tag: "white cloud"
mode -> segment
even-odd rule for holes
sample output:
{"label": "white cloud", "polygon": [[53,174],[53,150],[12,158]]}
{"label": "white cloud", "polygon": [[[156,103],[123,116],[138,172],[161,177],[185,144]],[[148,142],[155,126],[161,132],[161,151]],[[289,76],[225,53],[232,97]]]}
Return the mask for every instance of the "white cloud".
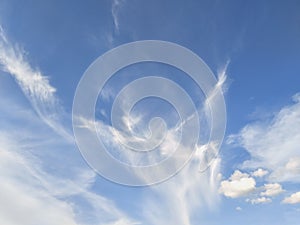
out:
{"label": "white cloud", "polygon": [[[89,190],[95,179],[95,173],[87,169],[77,170],[78,174],[74,179],[65,178],[61,178],[57,175],[50,174],[43,170],[39,161],[31,155],[27,154],[23,156],[15,151],[23,148],[14,141],[10,140],[2,134],[0,142],[0,180],[1,184],[0,189],[0,202],[6,202],[0,205],[0,223],[8,225],[17,225],[21,224],[26,225],[38,224],[53,225],[67,224],[74,225],[89,225],[87,217],[93,218],[99,224],[107,224],[113,222],[122,221],[124,225],[135,224],[127,215],[123,213],[115,206],[113,202]],[[90,206],[87,208],[74,200],[79,197],[83,199]],[[80,216],[79,212],[84,213],[84,216]]]}
{"label": "white cloud", "polygon": [[215,86],[206,98],[205,107],[207,108],[205,109],[208,113],[209,111],[209,105],[212,104],[214,96],[215,98],[219,91],[221,91],[223,94],[227,92],[228,88],[227,76],[227,72],[230,61],[229,59],[225,64],[218,72],[218,80],[216,85]]}
{"label": "white cloud", "polygon": [[267,203],[271,203],[272,201],[272,199],[271,198],[263,197],[258,197],[260,198],[250,199],[246,199],[246,202],[250,202],[252,204],[256,204]]}
{"label": "white cloud", "polygon": [[294,158],[290,158],[288,162],[286,163],[285,168],[288,171],[293,174],[300,174],[300,157],[292,157]]}
{"label": "white cloud", "polygon": [[242,208],[240,207],[236,207],[237,212],[238,211],[242,211]]}
{"label": "white cloud", "polygon": [[[77,224],[74,213],[71,206],[63,201],[58,200],[49,194],[42,188],[35,187],[40,186],[38,180],[37,181],[33,178],[31,168],[29,168],[23,158],[5,150],[0,149],[1,173],[0,179],[2,184],[0,188],[0,202],[6,202],[6,204],[1,204],[0,217],[1,224],[6,224],[10,225],[19,224],[29,225],[34,223],[47,224],[60,224],[61,222],[69,224]],[[12,216],[16,214],[19,216]],[[56,218],[54,220],[50,218]]]}
{"label": "white cloud", "polygon": [[221,88],[224,94],[225,93],[228,91],[229,86],[227,74],[228,70],[228,67],[230,63],[230,59],[228,59],[224,65],[218,72],[218,80],[217,87]]}
{"label": "white cloud", "polygon": [[295,192],[297,193],[294,193],[290,196],[285,198],[282,202],[286,204],[299,204],[300,202],[300,192]]}
{"label": "white cloud", "polygon": [[[149,187],[153,194],[149,194],[149,191],[143,202],[144,202],[142,208],[145,219],[149,224],[162,225],[169,223],[176,224],[191,225],[191,217],[197,212],[196,210],[202,207],[204,209],[212,209],[218,204],[219,200],[218,188],[221,177],[219,172],[220,170],[220,158],[216,158],[208,169],[200,173],[199,170],[199,164],[204,163],[202,159],[204,152],[204,146],[198,146],[196,154],[188,164],[176,175],[163,183],[154,185]],[[95,124],[100,130],[103,138],[111,148],[119,148],[117,137],[112,133],[121,132],[108,125],[103,124],[103,123],[99,121]],[[172,136],[172,130],[168,130],[169,135],[166,137],[165,141],[158,150],[164,155],[174,151],[178,143],[176,136]],[[141,162],[141,158],[130,155],[130,151],[126,148],[119,152],[124,155],[124,159],[134,164]],[[88,121],[81,118],[83,126],[89,129],[94,125],[91,121]],[[147,177],[142,174],[136,174],[142,179],[147,180]],[[148,162],[151,163],[157,158],[150,158]],[[208,152],[212,148],[206,148]],[[179,200],[181,204],[177,204]],[[168,216],[172,213],[172,217]],[[142,161],[146,159],[143,157]],[[184,146],[179,147],[184,148]]]}
{"label": "white cloud", "polygon": [[[236,198],[243,197],[251,195],[253,197],[246,199],[246,202],[249,202],[253,204],[268,203],[272,202],[272,199],[270,198],[278,195],[284,192],[282,186],[278,183],[274,183],[266,184],[262,187],[256,187],[256,183],[255,179],[248,174],[247,173],[243,173],[238,170],[236,170],[230,177],[228,180],[223,180],[220,185],[219,192],[227,197],[232,198]],[[258,196],[259,190],[263,190]]]}
{"label": "white cloud", "polygon": [[252,173],[252,176],[255,177],[262,177],[266,176],[269,172],[266,170],[264,170],[260,168],[258,169]]}
{"label": "white cloud", "polygon": [[[3,224],[13,225],[17,224],[32,224],[32,221],[37,224],[48,224],[55,225],[56,221],[51,220],[46,213],[50,211],[52,217],[59,219],[57,224],[83,224],[78,220],[76,212],[84,210],[81,206],[72,201],[70,198],[75,195],[85,199],[92,207],[93,216],[97,217],[97,224],[138,224],[130,219],[127,215],[123,213],[109,200],[88,190],[93,181],[94,175],[87,173],[83,173],[81,178],[77,181],[60,179],[54,175],[50,175],[41,168],[35,168],[35,164],[31,163],[24,159],[24,164],[20,164],[15,165],[13,160],[9,161],[3,157],[4,161],[11,163],[10,172],[16,173],[16,177],[23,177],[26,181],[15,178],[13,174],[6,174],[4,182],[8,184],[12,182],[16,192],[20,193],[19,202],[13,202],[14,205],[4,211],[6,217],[3,217]],[[218,202],[219,197],[217,188],[220,180],[219,170],[220,160],[217,156],[210,166],[204,173],[198,173],[199,169],[200,155],[199,158],[195,157],[190,164],[185,167],[179,174],[160,186],[153,186],[151,190],[161,197],[156,201],[150,198],[148,200],[148,205],[145,205],[145,214],[149,222],[153,224],[165,224],[169,223],[170,217],[165,213],[161,213],[160,206],[165,205],[164,209],[174,213],[173,225],[177,223],[187,225],[191,224],[190,220],[192,215],[196,210],[198,206],[213,208]],[[0,54],[0,60],[4,70],[10,74],[15,78],[25,95],[29,100],[40,117],[45,122],[57,132],[67,139],[72,139],[62,124],[60,119],[61,109],[59,102],[55,95],[55,89],[50,85],[47,77],[42,74],[39,70],[33,69],[25,59],[23,52],[7,41],[5,34],[1,31]],[[113,13],[115,26],[117,31],[119,30],[118,12],[121,1],[114,1],[113,6]],[[170,140],[164,147],[162,153],[166,155],[174,146],[175,136],[170,136]],[[26,207],[27,212],[23,217],[19,216],[25,221],[12,221],[15,219],[12,215],[16,214],[18,210],[21,211]],[[1,191],[2,197],[15,195],[8,192],[14,189],[3,187]],[[217,85],[219,89],[225,82],[224,75],[219,81]],[[178,200],[173,197],[177,195],[180,200],[181,204],[177,204]],[[25,195],[30,200],[22,201]],[[22,155],[19,156],[15,155],[11,158],[19,157],[23,159]],[[109,128],[106,133],[113,132]],[[147,214],[146,211],[154,213]],[[41,215],[36,218],[35,215]],[[116,137],[112,137],[111,141]]]}
{"label": "white cloud", "polygon": [[[155,185],[150,187],[153,193],[144,197],[143,211],[146,221],[150,224],[160,225],[169,224],[179,224],[188,225],[192,224],[191,218],[197,213],[199,208],[212,210],[218,205],[219,199],[218,188],[221,180],[220,169],[220,160],[217,151],[214,147],[214,142],[207,145],[198,146],[195,155],[189,163],[176,175],[163,183]],[[123,136],[122,131],[116,129],[97,120],[96,126],[103,139],[110,148],[110,150],[120,148],[118,139]],[[175,133],[178,132],[178,126],[168,129],[165,140],[159,148],[160,156],[168,155],[173,152],[178,144],[178,139]],[[119,157],[123,155],[123,159],[128,160],[130,163],[135,164],[146,160],[137,156],[130,155],[134,151],[129,151],[125,149],[121,149],[118,154]],[[127,130],[132,131],[131,127],[137,122],[144,122],[139,119],[143,117],[131,118],[123,117]],[[83,118],[78,118],[81,122],[82,126],[89,129],[94,126],[94,123]],[[221,77],[216,87],[221,89],[225,82],[225,72]],[[148,159],[148,163],[152,164],[157,158],[153,157]],[[130,136],[125,140],[130,141],[136,137]],[[147,180],[147,178],[140,173],[141,179]],[[210,160],[204,160],[208,155]],[[182,144],[180,148],[186,148]],[[172,213],[172,217],[168,216]]]}
{"label": "white cloud", "polygon": [[121,7],[124,2],[124,0],[113,0],[112,2],[112,6],[111,13],[112,11],[113,20],[116,32],[119,32],[120,28],[119,19],[119,12]]}
{"label": "white cloud", "polygon": [[37,69],[33,69],[29,63],[26,60],[24,51],[19,47],[11,43],[7,37],[3,29],[0,24],[0,64],[2,65],[2,69],[13,77],[19,85],[24,94],[30,102],[37,113],[44,122],[59,134],[72,143],[73,137],[71,133],[65,129],[62,125],[62,120],[61,116],[65,114],[62,108],[59,104],[59,100],[55,96],[56,89],[49,84],[49,79],[45,76]]}
{"label": "white cloud", "polygon": [[154,196],[151,195],[147,198],[143,207],[144,215],[149,223],[155,225],[176,224],[189,225],[194,224],[191,219],[194,216],[198,214],[200,209],[204,212],[208,210],[213,210],[218,205],[219,201],[218,188],[221,176],[220,175],[220,159],[214,160],[211,165],[206,171],[199,173],[198,171],[201,153],[199,153],[199,157],[194,159],[181,171],[176,175],[163,183],[151,187],[154,192]]}
{"label": "white cloud", "polygon": [[231,137],[230,142],[245,148],[251,155],[251,160],[244,162],[244,167],[254,168],[261,167],[268,169],[271,173],[268,179],[277,182],[287,181],[300,182],[300,175],[299,171],[300,161],[300,154],[299,150],[300,142],[300,94],[296,94],[293,98],[293,103],[284,107],[278,112],[274,116],[271,121],[260,121],[249,124],[242,129],[239,134]]}
{"label": "white cloud", "polygon": [[264,187],[265,191],[260,193],[261,196],[266,196],[271,197],[276,196],[284,192],[284,190],[283,190],[281,185],[278,183],[273,183],[269,184],[264,184]]}
{"label": "white cloud", "polygon": [[[197,114],[206,118],[208,121],[212,119],[211,109],[213,108],[215,113],[216,113],[214,121],[214,127],[218,124],[226,123],[227,122],[222,120],[226,114],[226,108],[225,111],[215,102],[220,102],[220,99],[217,100],[213,98],[220,97],[219,93],[225,94],[227,90],[229,85],[227,81],[227,71],[230,61],[229,59],[222,68],[218,72],[218,77],[216,85],[212,89],[210,93],[206,97],[204,107],[199,109],[191,115],[185,120],[180,123],[175,129],[177,130],[190,120],[194,119]],[[199,170],[204,172],[213,162],[215,160],[219,159],[219,149],[223,141],[223,134],[221,130],[219,132],[216,136],[220,139],[216,140],[209,140],[209,143],[201,146],[202,149]]]}
{"label": "white cloud", "polygon": [[[144,198],[142,207],[145,220],[150,224],[161,225],[170,223],[177,224],[190,225],[192,217],[198,208],[204,207],[202,209],[212,209],[218,204],[219,200],[218,188],[220,179],[219,169],[220,165],[220,158],[216,158],[208,169],[199,174],[199,164],[204,163],[202,159],[204,154],[203,147],[199,146],[197,152],[191,161],[176,175],[163,183],[150,186],[151,191]],[[120,159],[132,164],[137,165],[141,163],[147,163],[152,164],[162,157],[171,153],[178,147],[178,138],[173,133],[172,129],[168,130],[165,140],[158,149],[154,151],[157,155],[149,158],[149,154],[135,155],[135,152],[122,148],[118,140],[120,136],[114,135],[118,133],[122,136],[122,132],[97,120],[96,125],[104,143],[110,147],[109,151],[118,151],[117,155]],[[91,121],[79,118],[83,127],[90,129],[95,125]],[[139,178],[147,181],[147,177],[142,174],[136,174]],[[204,148],[208,151],[215,149],[209,148]],[[182,144],[180,148],[186,148]],[[133,138],[135,137],[130,137],[127,141]],[[181,204],[177,204],[179,200]],[[170,218],[170,213],[173,216]],[[187,149],[187,152],[191,150]]]}
{"label": "white cloud", "polygon": [[111,101],[116,95],[115,91],[112,87],[108,86],[102,89],[100,94],[101,100],[103,100],[107,102]]}
{"label": "white cloud", "polygon": [[[214,210],[220,200],[218,192],[218,188],[221,180],[220,167],[221,160],[218,155],[218,151],[214,148],[215,144],[212,142],[205,145],[201,145],[197,146],[197,150],[194,157],[192,159],[180,172],[170,179],[161,184],[157,185],[151,187],[155,193],[154,196],[148,197],[144,208],[145,215],[150,224],[160,225],[169,224],[179,224],[188,225],[193,224],[192,217],[199,213],[199,209],[202,209],[204,213],[206,209]],[[220,73],[219,80],[215,88],[206,99],[206,107],[210,102],[216,93],[216,92],[223,88],[226,83],[226,74],[227,64]],[[166,148],[164,152],[170,152],[170,148],[172,150],[178,141],[173,137],[170,141],[166,141],[164,147]],[[175,129],[176,130],[183,124],[179,124]],[[205,107],[204,111],[209,111]],[[187,119],[192,119],[193,115]],[[172,217],[168,216],[172,213]]]}
{"label": "white cloud", "polygon": [[[65,113],[60,105],[59,101],[55,94],[55,89],[49,84],[49,80],[38,69],[33,69],[25,59],[24,53],[21,49],[10,43],[1,27],[0,32],[0,63],[4,71],[8,73],[16,80],[24,94],[28,99],[38,116],[30,111],[19,106],[14,107],[15,102],[10,102],[11,99],[1,99],[1,104],[6,104],[10,106],[11,113],[6,108],[1,107],[1,114],[5,113],[5,120],[18,121],[13,123],[3,123],[0,129],[0,183],[0,202],[7,202],[0,205],[0,224],[15,225],[23,224],[27,225],[38,224],[53,225],[58,224],[81,225],[97,224],[101,225],[116,224],[128,225],[137,224],[117,207],[114,202],[90,190],[96,179],[95,173],[85,166],[80,157],[80,163],[76,153],[72,135],[68,132],[62,121]],[[68,158],[63,171],[56,167],[56,162],[48,157],[55,158],[55,153],[60,153],[55,160],[61,162],[61,158]],[[65,138],[57,141],[57,136],[45,129],[45,124]],[[73,154],[66,156],[67,149],[72,150]],[[63,143],[63,148],[57,145]]]}
{"label": "white cloud", "polygon": [[242,197],[247,195],[251,193],[255,190],[256,182],[253,178],[248,175],[250,174],[240,172],[239,170],[236,170],[231,176],[228,180],[223,180],[220,187],[219,192],[227,197],[234,198]]}

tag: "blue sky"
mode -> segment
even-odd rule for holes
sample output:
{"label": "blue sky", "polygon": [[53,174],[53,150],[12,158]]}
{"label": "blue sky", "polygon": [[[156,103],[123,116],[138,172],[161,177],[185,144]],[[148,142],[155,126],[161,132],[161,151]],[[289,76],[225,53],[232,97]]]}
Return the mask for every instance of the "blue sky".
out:
{"label": "blue sky", "polygon": [[[0,224],[13,225],[54,225],[58,224],[83,225],[126,225],[133,224],[158,225],[162,224],[205,225],[233,224],[261,225],[299,225],[300,207],[300,52],[300,4],[297,0],[281,1],[167,1],[109,0],[77,2],[69,1],[30,1],[0,0],[0,7],[0,187]],[[227,109],[227,126],[223,144],[218,155],[207,170],[200,172],[201,157],[208,144],[206,131],[212,125],[203,118],[202,142],[198,143],[196,153],[189,164],[172,178],[162,183],[147,187],[130,187],[111,182],[95,173],[83,159],[76,145],[72,130],[72,104],[77,85],[89,65],[97,58],[109,50],[122,44],[141,40],[160,40],[172,42],[188,48],[201,57],[211,69],[218,80],[217,86],[223,90]],[[157,63],[142,63],[117,72],[109,81],[98,98],[96,109],[98,135],[104,137],[110,153],[121,160],[130,161],[116,143],[114,132],[109,116],[113,102],[121,88],[136,79],[155,74],[173,80],[189,93],[199,110],[199,115],[205,115],[205,95],[183,72],[169,66]],[[145,99],[139,103],[133,111],[133,117],[125,119],[137,135],[143,137],[150,117],[157,116],[165,117],[170,138],[161,148],[168,155],[176,143],[177,134],[172,132],[179,118],[170,104],[156,99]],[[141,163],[147,163],[143,157]]]}

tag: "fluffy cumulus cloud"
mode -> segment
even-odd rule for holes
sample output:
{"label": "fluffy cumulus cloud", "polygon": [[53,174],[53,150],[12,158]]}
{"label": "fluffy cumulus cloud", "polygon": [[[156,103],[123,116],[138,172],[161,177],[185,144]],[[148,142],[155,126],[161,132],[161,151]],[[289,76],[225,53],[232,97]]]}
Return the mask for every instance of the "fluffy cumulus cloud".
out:
{"label": "fluffy cumulus cloud", "polygon": [[268,171],[261,168],[258,169],[252,173],[252,176],[255,177],[262,177],[266,176],[269,172]]}
{"label": "fluffy cumulus cloud", "polygon": [[225,196],[231,198],[235,198],[248,197],[245,201],[254,204],[268,203],[272,202],[272,198],[284,192],[284,190],[281,185],[282,184],[276,183],[268,183],[261,187],[256,187],[256,180],[252,177],[255,172],[260,171],[257,173],[261,174],[264,173],[260,170],[254,171],[251,176],[250,174],[246,173],[236,170],[227,180],[223,180],[220,185],[219,192]]}
{"label": "fluffy cumulus cloud", "polygon": [[293,174],[300,174],[300,157],[294,157],[290,158],[288,162],[286,164],[284,168],[287,172],[288,171]]}
{"label": "fluffy cumulus cloud", "polygon": [[219,192],[225,195],[226,197],[235,198],[246,196],[255,190],[256,186],[256,182],[254,178],[250,177],[250,175],[246,173],[242,173],[241,171],[237,170],[230,176],[231,177],[227,180],[222,181],[219,190]]}
{"label": "fluffy cumulus cloud", "polygon": [[283,187],[278,183],[272,183],[270,184],[265,184],[264,187],[265,191],[261,192],[260,196],[267,196],[271,197],[272,196],[276,196],[280,194],[285,191],[281,188]]}
{"label": "fluffy cumulus cloud", "polygon": [[[251,158],[243,163],[241,168],[246,170],[251,169],[255,169],[251,174],[252,178],[260,179],[266,182],[262,187],[257,187],[255,192],[246,201],[252,204],[271,203],[273,198],[285,192],[280,183],[285,182],[292,182],[296,183],[300,182],[300,154],[299,150],[300,142],[300,92],[292,97],[292,103],[282,108],[277,112],[273,114],[273,117],[268,120],[254,122],[247,125],[236,135],[233,135],[228,138],[228,143],[237,146],[242,147],[250,153]],[[234,179],[231,178],[222,182],[221,191],[225,196],[231,197],[238,196],[239,191],[244,189],[232,187],[238,187],[239,181],[234,182]],[[295,204],[300,202],[300,193],[298,192],[286,198],[281,202],[289,204]],[[238,176],[243,177],[250,182],[251,177],[244,174]],[[252,185],[252,190],[256,187]],[[246,187],[247,182],[244,182]]]}
{"label": "fluffy cumulus cloud", "polygon": [[259,121],[247,125],[241,130],[239,134],[230,137],[228,141],[242,147],[250,153],[251,159],[244,163],[244,168],[255,168],[262,167],[270,171],[269,180],[277,182],[287,181],[300,182],[300,153],[299,149],[300,143],[300,94],[293,95],[293,102],[275,113],[274,117],[267,121]]}
{"label": "fluffy cumulus cloud", "polygon": [[286,197],[283,201],[283,203],[288,204],[300,204],[300,192],[295,192],[297,193],[294,193],[288,197]]}

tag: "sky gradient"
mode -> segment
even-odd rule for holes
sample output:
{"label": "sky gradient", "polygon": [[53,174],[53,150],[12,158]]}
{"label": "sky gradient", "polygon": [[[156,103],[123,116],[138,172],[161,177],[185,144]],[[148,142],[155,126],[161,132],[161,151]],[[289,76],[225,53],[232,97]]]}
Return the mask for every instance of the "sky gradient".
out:
{"label": "sky gradient", "polygon": [[[298,225],[300,221],[300,127],[300,4],[298,0],[278,1],[176,1],[109,0],[77,2],[69,1],[28,1],[0,0],[0,212],[0,224],[11,225],[125,225],[134,224],[157,225],[161,224],[196,225],[240,224],[253,225]],[[185,73],[169,66],[157,63],[142,63],[117,72],[109,81],[100,94],[96,105],[97,133],[104,138],[111,154],[126,163],[147,163],[171,153],[177,143],[176,129],[178,116],[171,105],[155,98],[142,101],[136,105],[131,117],[123,118],[126,123],[126,129],[132,128],[139,137],[146,137],[149,118],[159,116],[166,119],[168,136],[166,143],[159,148],[160,155],[149,159],[126,155],[117,143],[115,134],[120,131],[112,126],[110,115],[113,102],[122,87],[140,77],[158,75],[173,80],[189,93],[197,107],[201,125],[201,139],[191,160],[179,173],[162,183],[146,187],[129,187],[111,182],[96,173],[82,157],[75,141],[72,128],[72,107],[77,85],[89,65],[102,54],[122,44],[142,40],[160,40],[172,42],[184,46],[200,56],[213,72],[217,80],[216,87],[221,89],[225,97],[227,112],[227,123],[224,141],[219,153],[205,172],[198,170],[203,164],[203,153],[212,148],[207,141],[207,131],[212,125],[200,116],[208,116],[206,108],[210,95],[206,96]]]}

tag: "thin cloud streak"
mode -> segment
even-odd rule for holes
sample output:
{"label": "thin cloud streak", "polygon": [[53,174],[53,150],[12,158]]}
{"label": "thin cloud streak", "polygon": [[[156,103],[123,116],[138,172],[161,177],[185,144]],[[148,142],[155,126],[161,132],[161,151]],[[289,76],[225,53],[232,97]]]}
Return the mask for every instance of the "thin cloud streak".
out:
{"label": "thin cloud streak", "polygon": [[[218,189],[221,180],[220,167],[221,160],[214,147],[214,143],[197,146],[197,150],[191,161],[180,172],[170,179],[161,184],[150,186],[152,194],[145,196],[145,203],[143,207],[144,216],[149,223],[157,225],[169,223],[189,225],[195,223],[191,220],[194,214],[198,209],[208,208],[212,210],[216,208],[220,199]],[[82,125],[86,128],[97,126],[99,132],[109,147],[120,148],[118,138],[113,134],[122,132],[98,120],[96,124],[83,118],[77,118],[82,120]],[[219,72],[218,81],[215,88],[208,97],[207,104],[211,101],[216,92],[221,90],[226,92],[225,88],[227,75],[226,76],[229,60],[221,71]],[[172,152],[177,142],[176,137],[163,144],[166,152]],[[186,120],[169,130],[168,133],[177,132]],[[134,164],[140,162],[141,158],[129,157],[125,159]],[[202,165],[201,168],[208,168],[199,172],[199,164],[207,164],[204,166]],[[148,179],[141,174],[137,174],[143,181]],[[123,156],[127,157],[126,149],[122,149]],[[156,158],[151,158],[148,162],[152,162]],[[128,121],[133,121],[128,118],[122,118]],[[211,156],[208,161],[207,156]],[[183,148],[186,146],[178,146]],[[161,146],[159,150],[162,151]],[[191,117],[195,116],[194,113]],[[130,127],[131,123],[127,126]]]}
{"label": "thin cloud streak", "polygon": [[[181,224],[188,225],[193,224],[191,217],[199,206],[214,208],[217,205],[219,197],[217,188],[220,180],[219,168],[220,164],[220,159],[218,158],[212,163],[208,170],[204,171],[203,173],[199,173],[199,163],[204,154],[199,146],[198,154],[186,168],[170,180],[160,186],[152,186],[153,192],[159,195],[166,203],[165,209],[177,212],[173,222],[177,224],[179,220]],[[64,133],[65,129],[55,117],[60,114],[55,113],[61,108],[55,95],[55,89],[49,84],[49,80],[38,71],[31,68],[28,62],[25,60],[21,50],[12,46],[8,41],[6,37],[2,31],[1,53],[0,58],[5,70],[15,78],[25,94],[39,115],[47,124],[55,129],[59,133]],[[145,214],[149,222],[153,224],[165,224],[171,218],[167,214],[154,217]],[[161,201],[155,202],[148,198],[148,203],[147,210],[151,211],[157,215],[157,205]],[[225,73],[219,77],[219,81],[215,88],[221,88],[225,82],[226,78]],[[87,194],[84,190],[79,190],[75,188],[66,192],[75,193],[80,192],[81,194],[90,196],[90,193]],[[119,25],[117,15],[117,11],[113,11],[116,29],[119,30]],[[53,189],[56,194],[64,196],[67,194],[62,190]],[[122,219],[111,224],[126,224]],[[116,1],[115,7],[119,7],[120,1]],[[195,174],[196,179],[191,179],[191,174]],[[182,204],[173,204],[179,199]],[[49,185],[43,181],[45,185],[49,188]],[[155,206],[156,208],[152,208],[151,205]],[[47,115],[52,114],[50,118]],[[13,62],[17,62],[14,66]],[[179,196],[177,200],[175,196]],[[96,200],[93,204],[97,204]],[[67,139],[69,138],[63,134]]]}
{"label": "thin cloud streak", "polygon": [[144,214],[148,221],[153,225],[176,224],[189,225],[196,224],[192,219],[192,217],[208,211],[213,210],[217,207],[220,200],[217,189],[220,181],[220,159],[214,161],[209,168],[209,169],[201,173],[198,172],[198,168],[201,156],[201,152],[196,152],[200,154],[193,158],[189,164],[175,176],[163,183],[156,186],[151,187],[155,195],[146,198],[145,204],[143,208]]}
{"label": "thin cloud streak", "polygon": [[62,120],[61,115],[64,115],[65,113],[62,107],[60,106],[59,101],[55,95],[56,89],[50,85],[48,77],[44,76],[38,69],[33,69],[30,64],[26,60],[24,51],[18,45],[14,45],[10,42],[5,33],[3,29],[0,24],[0,63],[2,66],[2,70],[6,72],[12,76],[16,81],[36,112],[42,120],[56,132],[70,142],[73,142],[73,135],[62,124]]}
{"label": "thin cloud streak", "polygon": [[119,18],[119,14],[120,8],[124,2],[124,0],[113,0],[112,5],[111,12],[113,17],[114,27],[116,32],[119,33],[120,29]]}
{"label": "thin cloud streak", "polygon": [[[63,143],[67,144],[67,148],[75,148],[72,134],[68,131],[62,123],[61,115],[65,113],[58,99],[55,94],[55,88],[50,85],[48,78],[43,75],[39,70],[32,68],[25,58],[23,50],[17,46],[11,45],[1,26],[0,28],[0,61],[3,70],[11,75],[16,81],[38,115],[30,113],[22,113],[18,119],[21,124],[34,124],[34,126],[25,127],[22,130],[22,138],[27,143],[18,143],[18,138],[14,130],[15,124],[6,124],[5,127],[1,127],[0,150],[0,178],[2,185],[0,188],[0,202],[6,202],[11,203],[0,206],[0,224],[15,225],[21,224],[28,225],[36,224],[53,225],[57,224],[80,225],[88,225],[92,224],[109,225],[116,224],[129,225],[138,224],[117,208],[112,201],[90,190],[96,179],[96,174],[86,167],[81,165],[75,166],[69,170],[69,179],[62,178],[62,171],[47,172],[44,167],[47,162],[41,161],[41,158],[33,154],[38,152],[38,149],[31,149],[38,141],[44,142],[43,134],[36,133],[36,129],[42,130],[45,124],[50,127],[57,133],[63,137]],[[56,141],[47,143],[47,147],[37,154],[42,154],[46,153],[48,148],[53,149],[58,147]],[[47,139],[55,140],[57,138],[51,133],[47,133]],[[15,118],[9,113],[7,119],[9,120]],[[78,198],[83,200],[85,204],[76,201]],[[32,134],[34,134],[34,143],[32,143]],[[8,101],[9,105],[15,104]],[[12,199],[18,199],[18,201],[12,201]],[[30,114],[30,118],[26,117]],[[57,142],[61,143],[61,139]],[[41,126],[37,128],[36,125]]]}
{"label": "thin cloud streak", "polygon": [[[10,203],[0,205],[0,223],[8,225],[17,225],[21,224],[26,225],[38,224],[53,225],[60,225],[61,223],[73,225],[89,225],[98,224],[102,225],[117,224],[132,225],[136,223],[118,208],[112,201],[91,190],[96,180],[96,174],[84,165],[74,165],[70,169],[66,163],[67,168],[63,171],[57,170],[49,172],[46,162],[41,160],[35,153],[48,154],[48,148],[51,150],[58,147],[56,142],[43,143],[45,135],[48,139],[57,140],[51,131],[43,134],[35,133],[36,129],[41,130],[46,126],[32,111],[27,113],[25,109],[19,109],[17,113],[21,110],[21,115],[14,115],[9,120],[18,116],[21,124],[27,123],[25,120],[34,125],[33,127],[26,127],[22,130],[21,139],[19,134],[12,129],[12,133],[7,125],[0,128],[0,180],[2,184],[0,188],[0,202],[5,202]],[[47,158],[55,169],[56,163]],[[71,144],[66,148],[74,148]],[[66,157],[63,153],[58,157]],[[64,174],[68,173],[67,178]]]}
{"label": "thin cloud streak", "polygon": [[[1,207],[0,214],[0,220],[3,224],[12,225],[24,224],[25,225],[38,224],[53,225],[58,224],[83,225],[94,224],[87,222],[85,217],[81,217],[75,212],[79,211],[88,215],[97,220],[97,224],[105,225],[113,222],[123,221],[125,225],[134,224],[127,216],[117,209],[113,202],[105,198],[90,191],[89,190],[95,179],[95,174],[89,170],[83,170],[78,175],[77,179],[73,180],[58,178],[46,172],[36,164],[38,163],[16,153],[13,149],[9,149],[2,143],[0,151],[1,173],[0,180],[3,185],[0,188],[0,202],[10,202],[10,204],[6,204]],[[83,205],[77,204],[73,197],[83,199],[91,206],[90,210],[86,211]],[[9,216],[17,213],[15,212],[20,211],[17,216]],[[18,198],[17,202],[10,199]]]}

